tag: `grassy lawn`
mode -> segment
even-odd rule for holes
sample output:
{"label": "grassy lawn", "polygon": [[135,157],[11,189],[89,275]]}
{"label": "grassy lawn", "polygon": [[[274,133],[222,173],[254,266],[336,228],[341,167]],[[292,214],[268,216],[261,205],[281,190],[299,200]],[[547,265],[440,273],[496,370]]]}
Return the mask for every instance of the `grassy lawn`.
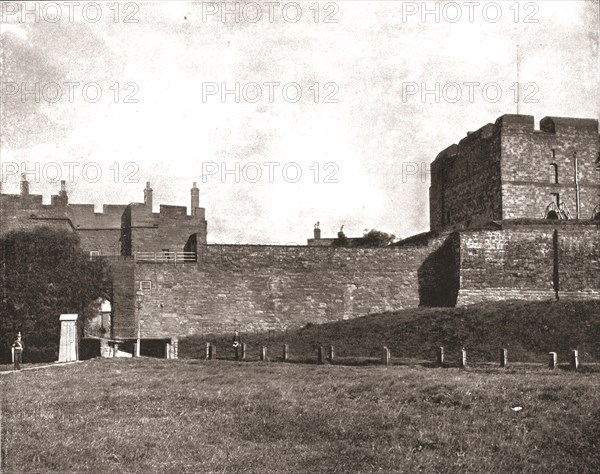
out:
{"label": "grassy lawn", "polygon": [[83,363],[1,376],[3,472],[93,471],[150,472],[303,472],[600,472],[600,378],[597,373],[577,373],[539,368],[499,369],[433,369],[420,366],[340,366],[218,361],[131,359],[97,359]]}

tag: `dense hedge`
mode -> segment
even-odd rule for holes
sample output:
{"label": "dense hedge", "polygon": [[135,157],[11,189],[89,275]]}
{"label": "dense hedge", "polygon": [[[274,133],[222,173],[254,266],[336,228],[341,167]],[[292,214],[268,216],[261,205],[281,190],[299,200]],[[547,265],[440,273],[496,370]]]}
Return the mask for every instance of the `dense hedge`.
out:
{"label": "dense hedge", "polygon": [[0,238],[0,362],[10,362],[12,344],[18,331],[21,331],[25,348],[23,356],[24,362],[43,362],[57,360],[59,339],[59,315],[63,313],[77,313],[83,316],[99,298],[110,298],[110,282],[108,266],[103,259],[92,259],[80,249],[78,235],[45,227],[32,230],[13,231]]}

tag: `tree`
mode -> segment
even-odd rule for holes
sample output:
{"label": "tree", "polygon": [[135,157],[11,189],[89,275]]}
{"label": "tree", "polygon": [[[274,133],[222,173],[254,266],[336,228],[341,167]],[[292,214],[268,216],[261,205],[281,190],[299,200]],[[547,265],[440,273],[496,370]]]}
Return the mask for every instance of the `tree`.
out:
{"label": "tree", "polygon": [[378,230],[372,229],[369,231],[365,230],[363,236],[360,240],[359,246],[364,247],[384,247],[389,245],[393,243],[396,238],[395,234],[389,234]]}
{"label": "tree", "polygon": [[76,234],[44,227],[31,230],[13,231],[0,238],[0,356],[6,363],[10,358],[10,348],[17,332],[21,330],[25,346],[24,358],[28,361],[53,361],[57,359],[60,330],[59,315],[63,313],[77,313],[83,318],[88,307],[97,303],[98,298],[111,299],[109,266],[104,259],[92,259],[82,251]]}

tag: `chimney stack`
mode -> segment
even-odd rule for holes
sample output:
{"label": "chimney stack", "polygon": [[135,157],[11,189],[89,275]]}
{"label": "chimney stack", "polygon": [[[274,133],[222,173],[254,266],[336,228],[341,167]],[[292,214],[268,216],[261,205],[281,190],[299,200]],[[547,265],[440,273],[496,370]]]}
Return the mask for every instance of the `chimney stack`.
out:
{"label": "chimney stack", "polygon": [[319,240],[321,237],[321,231],[319,227],[320,226],[320,222],[317,222],[314,227],[314,238],[315,240]]}
{"label": "chimney stack", "polygon": [[60,190],[58,195],[52,195],[51,198],[51,204],[54,206],[66,206],[68,203],[68,197],[67,195],[65,181],[61,179],[61,185]]}
{"label": "chimney stack", "polygon": [[199,190],[196,185],[195,181],[191,190],[191,215],[194,216],[198,213],[197,212],[196,210],[200,207],[199,198]]}
{"label": "chimney stack", "polygon": [[147,212],[152,213],[153,205],[152,193],[153,191],[151,187],[150,186],[150,181],[146,182],[146,187],[144,190],[144,202]]}
{"label": "chimney stack", "polygon": [[64,180],[61,180],[60,185],[61,186],[60,189],[59,195],[61,199],[62,202],[66,205],[68,202],[68,197],[66,189],[66,184]]}
{"label": "chimney stack", "polygon": [[26,175],[24,173],[21,175],[21,179],[20,192],[21,196],[28,196],[29,194],[29,183],[26,179]]}

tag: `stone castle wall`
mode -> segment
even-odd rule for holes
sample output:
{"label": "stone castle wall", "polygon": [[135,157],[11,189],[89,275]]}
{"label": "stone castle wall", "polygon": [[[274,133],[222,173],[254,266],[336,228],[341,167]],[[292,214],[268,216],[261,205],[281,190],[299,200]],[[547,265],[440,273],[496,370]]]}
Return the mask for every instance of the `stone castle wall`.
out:
{"label": "stone castle wall", "polygon": [[[372,313],[420,306],[452,306],[509,299],[600,298],[600,221],[591,220],[593,210],[600,202],[599,138],[597,120],[546,118],[541,121],[539,132],[534,130],[533,117],[505,115],[441,152],[432,165],[430,199],[431,231],[385,248],[364,248],[328,246],[265,246],[207,245],[207,226],[204,209],[199,207],[199,191],[194,182],[191,192],[191,216],[183,206],[160,206],[160,213],[153,212],[150,182],[144,191],[144,203],[103,206],[103,213],[96,213],[92,204],[69,204],[65,189],[44,206],[42,196],[29,194],[29,183],[23,182],[21,195],[0,195],[0,232],[46,225],[78,233],[84,250],[122,257],[111,262],[113,275],[112,338],[136,339],[139,319],[142,338],[167,339],[195,334],[278,329],[352,318]],[[580,220],[543,220],[546,208],[557,193],[575,218],[575,151],[579,162]],[[132,258],[137,252],[197,252],[196,262],[143,262]],[[140,312],[136,307],[136,290],[145,294]]]}
{"label": "stone castle wall", "polygon": [[145,336],[155,338],[217,332],[278,329],[351,318],[371,313],[419,306],[419,269],[438,241],[434,241],[428,246],[404,248],[383,248],[355,249],[323,247],[230,246],[212,245],[201,247],[197,263],[173,264],[135,263],[136,287],[143,281],[149,282],[151,289],[144,299],[142,311],[142,331]]}
{"label": "stone castle wall", "polygon": [[144,191],[146,202],[142,204],[118,205],[104,205],[101,212],[95,212],[94,204],[69,204],[63,181],[60,194],[51,196],[51,204],[43,204],[43,196],[29,193],[29,182],[23,181],[20,195],[0,194],[0,233],[45,226],[77,232],[80,238],[82,249],[87,252],[98,252],[103,256],[133,255],[134,252],[162,252],[163,248],[175,252],[182,252],[191,234],[195,234],[199,243],[206,243],[207,224],[205,218],[205,210],[198,205],[198,188],[192,188],[193,204],[192,215],[187,215],[187,208],[183,206],[169,206],[161,205],[158,213],[152,212],[152,190],[148,188]]}
{"label": "stone castle wall", "polygon": [[186,244],[191,235],[196,234],[199,244],[206,244],[207,224],[205,218],[205,210],[197,207],[194,215],[187,215],[187,208],[182,206],[172,206],[160,205],[160,213],[152,213],[144,204],[131,204],[123,215],[122,222],[123,236],[123,255],[131,256],[138,252],[161,252],[165,250],[172,252],[183,252]]}
{"label": "stone castle wall", "polygon": [[43,226],[53,227],[75,232],[79,234],[82,247],[85,251],[96,251],[103,255],[120,255],[121,216],[126,207],[125,205],[104,205],[101,213],[96,213],[93,204],[67,204],[66,199],[55,199],[59,196],[52,196],[54,204],[43,204],[43,196],[25,193],[20,195],[0,194],[0,233],[4,234],[13,230],[23,230]]}
{"label": "stone castle wall", "polygon": [[453,145],[441,152],[431,166],[430,209],[431,230],[467,222],[467,226],[484,224],[489,221],[502,219],[501,171],[500,157],[501,147],[500,130],[492,124],[488,124],[460,141],[458,145]]}
{"label": "stone castle wall", "polygon": [[[488,124],[440,153],[431,165],[430,211],[431,230],[446,228],[467,228],[507,219],[542,219],[547,217],[546,209],[552,202],[565,204],[572,220],[577,218],[577,188],[579,188],[579,220],[589,220],[595,217],[594,211],[600,203],[600,139],[597,120],[568,118],[546,117],[540,121],[540,130],[535,130],[534,116],[504,115],[493,124]],[[577,160],[577,174],[574,168]]]}
{"label": "stone castle wall", "polygon": [[502,182],[504,219],[527,218],[545,218],[545,208],[556,199],[552,194],[559,194],[560,201],[566,204],[573,218],[576,218],[576,212],[575,152],[577,155],[578,173],[580,193],[580,219],[592,219],[592,211],[600,202],[600,173],[597,169],[596,161],[600,153],[600,141],[598,133],[598,122],[594,120],[545,117],[541,122],[539,131],[534,131],[534,118],[530,116],[504,116],[496,122],[502,131]]}
{"label": "stone castle wall", "polygon": [[496,301],[512,299],[538,300],[555,298],[557,291],[559,297],[572,298],[600,298],[600,223],[585,225],[560,224],[552,225],[523,225],[497,230],[461,231],[460,260],[460,287],[457,304],[464,305],[486,301]]}
{"label": "stone castle wall", "polygon": [[[142,338],[161,338],[226,332],[279,329],[352,318],[373,313],[422,306],[452,306],[513,299],[538,300],[554,300],[557,292],[560,298],[600,298],[600,224],[584,225],[562,224],[536,225],[507,225],[502,229],[471,230],[428,236],[419,244],[396,247],[363,249],[323,247],[236,246],[207,245],[199,247],[198,262],[181,264],[130,262],[123,263],[134,275],[135,284],[123,296],[132,299],[136,288],[146,288],[141,314]],[[128,316],[130,322],[121,325],[131,327],[136,322],[132,306]],[[128,280],[132,274],[123,273]]]}

